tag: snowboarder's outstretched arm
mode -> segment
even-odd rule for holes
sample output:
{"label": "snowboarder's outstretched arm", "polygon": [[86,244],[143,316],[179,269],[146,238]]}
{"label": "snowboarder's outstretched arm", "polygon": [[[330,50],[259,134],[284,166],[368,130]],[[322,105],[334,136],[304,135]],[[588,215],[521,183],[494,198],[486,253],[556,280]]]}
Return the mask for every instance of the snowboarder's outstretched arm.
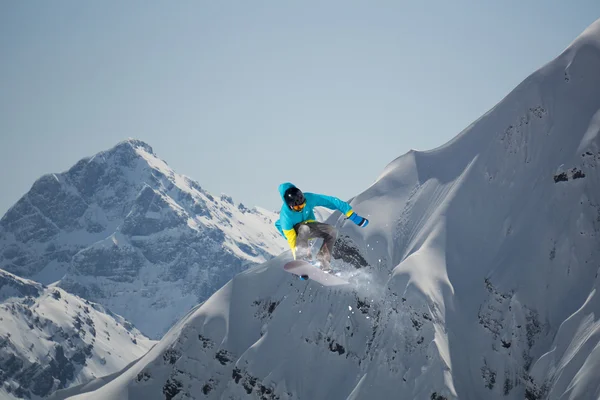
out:
{"label": "snowboarder's outstretched arm", "polygon": [[346,202],[336,197],[319,194],[311,193],[306,193],[307,201],[311,197],[313,206],[320,206],[331,209],[336,209],[343,213],[346,217],[356,224],[362,227],[366,227],[369,221],[365,218],[361,217],[353,211],[351,206]]}

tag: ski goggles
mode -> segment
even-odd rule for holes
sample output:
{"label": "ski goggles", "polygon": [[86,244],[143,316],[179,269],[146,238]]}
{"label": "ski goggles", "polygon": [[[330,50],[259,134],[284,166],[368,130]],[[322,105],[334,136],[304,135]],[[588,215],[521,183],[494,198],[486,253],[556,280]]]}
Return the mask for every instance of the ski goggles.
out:
{"label": "ski goggles", "polygon": [[295,211],[300,211],[304,209],[306,205],[306,202],[303,203],[299,205],[296,205],[290,207]]}

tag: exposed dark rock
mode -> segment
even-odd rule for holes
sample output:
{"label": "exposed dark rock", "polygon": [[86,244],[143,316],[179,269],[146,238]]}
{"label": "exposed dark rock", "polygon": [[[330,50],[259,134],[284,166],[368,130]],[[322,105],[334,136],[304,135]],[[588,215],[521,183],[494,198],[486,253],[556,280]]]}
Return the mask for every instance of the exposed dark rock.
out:
{"label": "exposed dark rock", "polygon": [[142,371],[137,375],[136,380],[137,382],[148,381],[151,377],[151,375],[146,371]]}
{"label": "exposed dark rock", "polygon": [[585,178],[586,177],[585,173],[581,170],[577,169],[573,169],[572,174],[572,178],[575,179]]}
{"label": "exposed dark rock", "polygon": [[503,392],[504,396],[508,396],[513,387],[513,383],[511,379],[507,377],[506,376],[503,387]]}
{"label": "exposed dark rock", "polygon": [[86,359],[87,357],[84,349],[79,349],[79,350],[75,352],[71,358],[71,362],[72,361],[80,365],[85,365],[86,363]]}
{"label": "exposed dark rock", "polygon": [[534,346],[536,336],[540,334],[542,330],[541,323],[539,322],[539,318],[537,312],[531,310],[527,310],[526,318],[527,324],[526,322],[526,326],[527,344],[530,349]]}
{"label": "exposed dark rock", "polygon": [[199,339],[202,343],[202,347],[205,348],[212,348],[213,346],[213,344],[211,340],[207,338],[200,334],[199,337]]}
{"label": "exposed dark rock", "polygon": [[210,383],[206,383],[201,389],[203,394],[208,395],[213,388],[213,387]]}
{"label": "exposed dark rock", "polygon": [[558,174],[554,175],[554,182],[556,183],[560,182],[564,182],[568,181],[568,177],[566,172],[565,172]]}
{"label": "exposed dark rock", "polygon": [[233,199],[229,196],[225,194],[222,194],[220,198],[223,201],[228,203],[232,205],[234,204]]}
{"label": "exposed dark rock", "polygon": [[242,383],[242,385],[246,391],[247,394],[251,394],[256,384],[256,378],[248,376]]}
{"label": "exposed dark rock", "polygon": [[173,364],[181,357],[181,352],[175,349],[171,348],[172,349],[167,349],[163,355],[163,359],[166,363]]}
{"label": "exposed dark rock", "polygon": [[496,372],[491,369],[484,360],[484,366],[481,367],[482,377],[484,379],[485,385],[488,389],[492,390],[496,382]]}
{"label": "exposed dark rock", "polygon": [[368,312],[370,308],[370,304],[366,301],[360,300],[362,299],[357,298],[357,303],[356,308],[364,314],[368,314]]}
{"label": "exposed dark rock", "polygon": [[274,389],[263,385],[257,377],[252,376],[247,373],[236,367],[232,371],[232,377],[237,385],[241,382],[243,387],[247,394],[251,394],[256,389],[256,394],[260,400],[277,400],[280,398],[274,394]]}
{"label": "exposed dark rock", "polygon": [[[36,298],[40,295],[42,290],[41,285],[31,284],[22,281],[16,277],[1,270],[0,271],[0,289],[2,289],[8,293],[7,287],[11,289],[11,296],[28,297]],[[0,295],[0,300],[4,300],[3,299]]]}
{"label": "exposed dark rock", "polygon": [[232,372],[232,378],[234,379],[236,384],[239,383],[240,379],[244,378],[243,377],[242,373],[241,375],[241,371],[239,368],[235,367]]}
{"label": "exposed dark rock", "polygon": [[246,244],[237,242],[237,245],[242,251],[251,256],[257,256],[259,255],[257,251],[252,247]]}
{"label": "exposed dark rock", "polygon": [[352,265],[356,268],[363,268],[368,266],[368,263],[361,254],[358,248],[354,243],[350,237],[346,236],[340,236],[337,240],[334,245],[332,253],[332,257],[336,259],[340,259]]}
{"label": "exposed dark rock", "polygon": [[231,355],[228,351],[221,349],[223,350],[220,350],[216,353],[215,358],[223,365],[225,365],[231,362]]}
{"label": "exposed dark rock", "polygon": [[335,341],[331,341],[329,345],[329,347],[330,351],[335,352],[336,352],[340,355],[344,354],[345,352],[345,348],[341,345],[338,343],[333,342]]}
{"label": "exposed dark rock", "polygon": [[73,266],[81,274],[113,279],[118,282],[127,281],[131,281],[138,273],[145,261],[143,257],[130,246],[115,246],[93,246],[83,250],[73,257]]}
{"label": "exposed dark rock", "polygon": [[163,393],[165,396],[165,400],[172,400],[181,390],[183,386],[181,382],[178,381],[173,378],[169,378],[163,387]]}
{"label": "exposed dark rock", "polygon": [[411,321],[413,325],[413,326],[416,330],[420,330],[421,326],[422,328],[423,323],[414,317],[411,317]]}

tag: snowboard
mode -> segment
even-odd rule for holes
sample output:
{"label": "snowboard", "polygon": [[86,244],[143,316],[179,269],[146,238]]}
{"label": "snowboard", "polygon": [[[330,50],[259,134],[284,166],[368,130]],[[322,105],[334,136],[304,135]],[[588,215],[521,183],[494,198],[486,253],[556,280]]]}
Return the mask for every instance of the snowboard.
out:
{"label": "snowboard", "polygon": [[337,276],[323,271],[319,268],[305,261],[299,260],[293,260],[284,265],[284,270],[305,279],[309,279],[317,282],[324,286],[337,286],[349,284],[349,282]]}

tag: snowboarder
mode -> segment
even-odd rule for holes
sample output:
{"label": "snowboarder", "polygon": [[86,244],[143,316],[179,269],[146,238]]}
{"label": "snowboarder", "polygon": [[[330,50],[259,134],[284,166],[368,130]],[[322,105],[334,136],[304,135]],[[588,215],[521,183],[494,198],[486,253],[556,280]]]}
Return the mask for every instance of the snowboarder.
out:
{"label": "snowboarder", "polygon": [[292,252],[294,259],[300,259],[310,262],[312,257],[308,243],[310,238],[323,238],[323,243],[317,255],[317,259],[321,264],[321,269],[325,271],[331,271],[330,261],[331,257],[331,252],[337,236],[337,231],[333,226],[316,221],[313,208],[319,206],[331,209],[336,209],[343,213],[347,218],[359,226],[366,227],[369,221],[355,213],[349,204],[335,197],[312,193],[304,193],[292,183],[287,182],[279,185],[279,190],[283,203],[280,214],[280,219],[275,222],[275,226],[287,240]]}

